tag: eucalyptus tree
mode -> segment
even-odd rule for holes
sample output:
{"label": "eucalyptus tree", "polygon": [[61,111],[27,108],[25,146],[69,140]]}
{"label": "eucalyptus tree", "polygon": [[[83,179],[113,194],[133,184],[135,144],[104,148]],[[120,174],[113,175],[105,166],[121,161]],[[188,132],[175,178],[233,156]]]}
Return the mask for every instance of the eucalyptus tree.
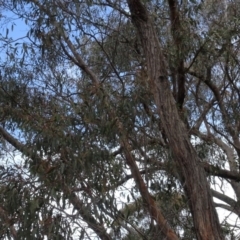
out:
{"label": "eucalyptus tree", "polygon": [[[6,26],[11,15],[20,19],[28,30],[26,37],[15,41],[10,30],[17,31],[19,20],[15,20],[15,28],[6,30],[6,36],[1,35],[1,46],[3,50],[1,61],[0,102],[1,125],[0,129],[2,158],[0,190],[0,220],[3,227],[0,233],[2,238],[17,239],[96,239],[181,239],[222,239],[236,235],[237,226],[219,222],[216,208],[223,208],[239,216],[240,210],[238,202],[240,197],[239,172],[239,93],[239,5],[237,1],[221,1],[217,4],[213,1],[142,1],[138,0],[114,1],[46,1],[42,0],[14,1],[1,1],[2,26]],[[235,199],[216,188],[218,180],[234,189]],[[10,153],[15,151],[21,155],[12,159]],[[213,198],[222,200],[225,204],[214,203]]]}

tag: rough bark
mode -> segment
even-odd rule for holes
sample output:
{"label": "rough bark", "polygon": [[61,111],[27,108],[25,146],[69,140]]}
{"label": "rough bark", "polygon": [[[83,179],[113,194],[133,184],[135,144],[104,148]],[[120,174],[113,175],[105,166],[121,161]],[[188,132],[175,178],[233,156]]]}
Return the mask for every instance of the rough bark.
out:
{"label": "rough bark", "polygon": [[198,162],[198,156],[190,142],[188,137],[187,130],[185,126],[179,117],[177,106],[171,92],[168,80],[168,73],[162,52],[161,46],[151,20],[145,7],[140,0],[128,0],[129,8],[132,16],[132,20],[139,34],[146,58],[147,68],[150,83],[161,122],[169,141],[170,148],[173,154],[181,176],[182,183],[189,201],[190,208],[192,213],[197,239],[206,240],[223,239],[219,222],[214,205],[208,182],[207,181],[205,172]]}
{"label": "rough bark", "polygon": [[182,42],[183,34],[182,27],[180,21],[179,13],[177,8],[177,4],[178,5],[176,0],[168,0],[168,4],[169,6],[171,23],[172,33],[173,38],[174,42],[177,52],[176,51],[177,57],[177,94],[175,98],[179,109],[182,110],[184,102],[185,96],[185,80],[184,59],[184,54],[180,51],[182,51]]}

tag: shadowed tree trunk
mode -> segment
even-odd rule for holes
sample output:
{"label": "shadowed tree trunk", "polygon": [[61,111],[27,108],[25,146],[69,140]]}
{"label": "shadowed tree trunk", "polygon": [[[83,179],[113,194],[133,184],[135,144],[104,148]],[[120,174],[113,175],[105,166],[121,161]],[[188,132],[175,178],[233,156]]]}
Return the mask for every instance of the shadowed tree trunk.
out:
{"label": "shadowed tree trunk", "polygon": [[148,75],[152,91],[160,118],[163,127],[167,136],[172,153],[177,164],[182,183],[189,201],[194,223],[197,239],[206,240],[223,239],[219,222],[213,203],[212,197],[204,170],[200,165],[198,161],[198,156],[189,140],[187,130],[179,116],[177,105],[173,97],[168,81],[168,73],[166,64],[162,52],[161,46],[149,15],[145,7],[140,0],[128,0],[129,8],[132,16],[132,20],[139,34],[146,59]]}

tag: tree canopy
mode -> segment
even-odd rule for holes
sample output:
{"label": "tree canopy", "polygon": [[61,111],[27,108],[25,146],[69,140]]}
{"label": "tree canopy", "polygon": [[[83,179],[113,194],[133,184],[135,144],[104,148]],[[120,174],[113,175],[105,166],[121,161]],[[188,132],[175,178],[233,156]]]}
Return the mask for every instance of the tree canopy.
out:
{"label": "tree canopy", "polygon": [[[240,2],[232,0],[181,1],[175,0],[76,0],[72,1],[62,0],[1,0],[0,5],[0,19],[2,31],[0,38],[0,149],[1,156],[0,173],[0,239],[100,239],[104,240],[119,239],[166,239],[170,240],[185,239],[211,240],[216,239],[237,239],[240,227],[237,221],[234,225],[228,218],[219,221],[220,211],[225,210],[237,220],[240,215],[240,86],[239,82],[240,72],[240,28]],[[16,36],[24,26],[25,32],[21,37]]]}

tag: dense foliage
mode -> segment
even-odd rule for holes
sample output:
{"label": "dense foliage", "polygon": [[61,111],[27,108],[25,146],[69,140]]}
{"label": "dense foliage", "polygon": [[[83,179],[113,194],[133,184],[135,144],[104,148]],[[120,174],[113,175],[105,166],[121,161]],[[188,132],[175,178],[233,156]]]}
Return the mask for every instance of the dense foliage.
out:
{"label": "dense foliage", "polygon": [[[191,239],[237,239],[240,224],[230,222],[228,216],[219,222],[216,216],[215,207],[220,214],[224,208],[236,220],[240,215],[240,159],[240,86],[239,82],[240,44],[240,5],[238,1],[222,0],[191,1],[163,0],[103,0],[58,0],[1,0],[0,4],[2,33],[0,37],[0,151],[1,155],[0,174],[0,239]],[[196,209],[207,219],[203,220]]]}

